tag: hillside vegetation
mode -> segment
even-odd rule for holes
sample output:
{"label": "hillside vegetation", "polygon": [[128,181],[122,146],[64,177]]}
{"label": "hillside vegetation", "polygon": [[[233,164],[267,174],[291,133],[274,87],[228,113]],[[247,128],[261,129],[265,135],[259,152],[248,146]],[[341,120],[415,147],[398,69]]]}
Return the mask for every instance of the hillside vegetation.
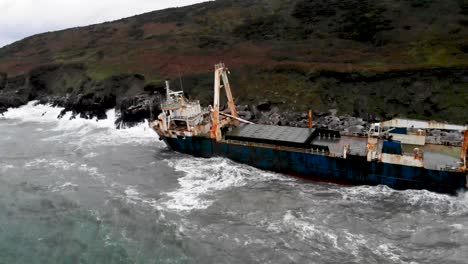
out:
{"label": "hillside vegetation", "polygon": [[48,93],[61,94],[94,92],[90,83],[103,82],[116,76],[138,74],[144,76],[146,84],[160,86],[164,79],[182,77],[184,89],[193,97],[199,97],[206,103],[210,100],[212,83],[212,68],[215,63],[223,61],[232,69],[232,80],[238,103],[253,104],[267,100],[283,109],[302,111],[310,108],[324,110],[333,106],[343,113],[389,117],[398,114],[411,117],[467,122],[468,96],[468,0],[218,0],[190,6],[157,11],[102,24],[35,35],[0,49],[0,80],[0,89],[15,88],[15,78],[28,78],[39,66],[68,64],[79,65],[80,71],[74,70],[61,77],[61,83],[46,78],[43,83],[54,83],[54,88],[48,87]]}

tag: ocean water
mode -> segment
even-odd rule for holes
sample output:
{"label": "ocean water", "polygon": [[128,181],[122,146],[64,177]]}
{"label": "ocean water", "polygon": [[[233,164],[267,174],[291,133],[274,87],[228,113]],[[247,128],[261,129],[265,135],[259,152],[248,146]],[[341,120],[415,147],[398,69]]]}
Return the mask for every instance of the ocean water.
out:
{"label": "ocean water", "polygon": [[195,158],[170,151],[145,124],[129,129],[119,130],[113,129],[114,111],[108,111],[109,120],[101,121],[63,118],[56,119],[61,109],[31,103],[18,109],[11,109],[0,117],[0,263],[354,263],[468,263],[468,194],[460,193],[455,197],[423,191],[396,191],[383,186],[370,187],[366,186],[352,187],[310,182],[256,169],[221,158],[205,159]]}

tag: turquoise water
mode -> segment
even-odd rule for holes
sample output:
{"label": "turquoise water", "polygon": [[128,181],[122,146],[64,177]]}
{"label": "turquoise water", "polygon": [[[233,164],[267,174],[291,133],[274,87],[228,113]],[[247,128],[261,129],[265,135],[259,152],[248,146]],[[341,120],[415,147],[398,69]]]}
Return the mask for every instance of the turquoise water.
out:
{"label": "turquoise water", "polygon": [[468,263],[468,196],[463,193],[456,196],[449,196],[422,191],[395,191],[383,186],[371,187],[348,187],[304,181],[277,174],[262,171],[223,159],[198,159],[169,151],[145,125],[121,131],[113,130],[113,113],[109,112],[110,119],[106,121],[55,119],[61,109],[32,105],[9,111],[0,121],[0,263],[378,263]]}

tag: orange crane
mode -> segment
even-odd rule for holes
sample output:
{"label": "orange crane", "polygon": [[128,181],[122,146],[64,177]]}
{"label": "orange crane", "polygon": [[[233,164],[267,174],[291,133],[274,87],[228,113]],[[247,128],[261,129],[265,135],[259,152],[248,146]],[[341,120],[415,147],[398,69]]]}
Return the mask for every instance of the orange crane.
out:
{"label": "orange crane", "polygon": [[[224,63],[220,63],[215,65],[214,88],[214,98],[212,114],[212,127],[210,133],[211,138],[215,139],[218,141],[220,141],[222,137],[221,131],[221,127],[226,124],[231,122],[230,118],[234,119],[234,124],[238,125],[241,120],[238,115],[236,107],[232,93],[230,84],[228,78],[228,70]],[[230,110],[231,114],[230,115],[222,114],[229,117],[223,121],[225,122],[220,122],[220,91],[224,87],[228,101],[228,106]]]}

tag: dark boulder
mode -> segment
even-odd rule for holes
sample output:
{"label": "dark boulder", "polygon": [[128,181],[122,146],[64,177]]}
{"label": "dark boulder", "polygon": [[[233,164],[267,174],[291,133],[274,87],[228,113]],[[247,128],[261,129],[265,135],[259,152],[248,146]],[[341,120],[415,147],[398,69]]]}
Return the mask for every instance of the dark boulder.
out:
{"label": "dark boulder", "polygon": [[0,112],[5,112],[9,108],[13,108],[18,107],[25,104],[31,100],[30,92],[28,88],[25,76],[19,76],[12,78],[8,79],[5,74],[0,74]]}
{"label": "dark boulder", "polygon": [[253,115],[250,111],[246,110],[241,110],[243,111],[238,111],[238,113],[239,117],[243,119],[248,121],[252,120],[253,116]]}
{"label": "dark boulder", "polygon": [[95,118],[99,120],[107,118],[106,111],[115,107],[116,103],[116,96],[112,94],[104,95],[97,95],[93,93],[84,95],[79,93],[77,96],[72,96],[68,95],[64,97],[56,97],[41,99],[40,102],[47,102],[57,107],[62,107],[64,108],[58,117],[58,118],[62,118],[67,112],[72,112],[72,118],[78,116],[82,118],[89,119],[93,119]]}
{"label": "dark boulder", "polygon": [[7,74],[5,73],[0,72],[0,90],[2,90],[6,87],[7,81]]}
{"label": "dark boulder", "polygon": [[272,106],[271,103],[272,102],[266,101],[264,102],[260,102],[262,103],[257,104],[256,108],[258,108],[256,109],[263,112],[266,111],[270,111]]}
{"label": "dark boulder", "polygon": [[120,129],[121,128],[131,127],[136,125],[142,122],[147,119],[152,120],[156,119],[161,112],[160,105],[162,103],[163,97],[161,94],[155,94],[151,95],[142,95],[133,97],[129,97],[121,99],[116,106],[117,118],[115,122],[116,127]]}

